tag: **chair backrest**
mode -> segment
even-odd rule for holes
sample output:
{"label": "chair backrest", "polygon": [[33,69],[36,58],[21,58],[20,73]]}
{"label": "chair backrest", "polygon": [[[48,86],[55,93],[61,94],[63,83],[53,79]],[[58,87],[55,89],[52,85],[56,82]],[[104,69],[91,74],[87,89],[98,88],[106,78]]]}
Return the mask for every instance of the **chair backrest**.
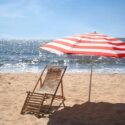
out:
{"label": "chair backrest", "polygon": [[57,88],[61,82],[62,79],[66,69],[66,66],[47,66],[47,70],[46,75],[44,79],[43,84],[41,87],[40,91],[45,93],[54,94]]}

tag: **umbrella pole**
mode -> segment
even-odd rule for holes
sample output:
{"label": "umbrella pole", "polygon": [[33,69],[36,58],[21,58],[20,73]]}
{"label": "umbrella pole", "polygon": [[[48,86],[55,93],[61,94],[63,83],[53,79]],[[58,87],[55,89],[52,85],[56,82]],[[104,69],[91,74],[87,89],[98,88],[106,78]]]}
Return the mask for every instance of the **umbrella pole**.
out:
{"label": "umbrella pole", "polygon": [[89,91],[88,102],[90,102],[91,98],[91,91],[92,79],[93,67],[93,62],[92,60],[91,67],[90,79],[89,86]]}

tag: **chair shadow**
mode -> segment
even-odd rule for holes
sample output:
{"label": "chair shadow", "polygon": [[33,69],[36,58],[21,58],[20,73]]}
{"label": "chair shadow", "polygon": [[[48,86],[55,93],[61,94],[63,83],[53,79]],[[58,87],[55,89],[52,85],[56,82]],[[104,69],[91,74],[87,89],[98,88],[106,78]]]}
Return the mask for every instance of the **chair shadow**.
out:
{"label": "chair shadow", "polygon": [[72,107],[67,107],[61,110],[54,112],[50,118],[49,117],[48,125],[125,125],[125,103],[118,103],[114,104],[105,102],[93,103],[95,102],[87,102],[80,105],[75,105]]}

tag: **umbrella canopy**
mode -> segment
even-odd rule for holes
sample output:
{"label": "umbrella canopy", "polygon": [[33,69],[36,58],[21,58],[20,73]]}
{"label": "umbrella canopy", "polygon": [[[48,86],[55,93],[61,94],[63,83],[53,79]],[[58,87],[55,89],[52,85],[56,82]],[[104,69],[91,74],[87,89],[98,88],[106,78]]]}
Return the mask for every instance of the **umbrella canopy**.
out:
{"label": "umbrella canopy", "polygon": [[[53,53],[60,54],[70,54],[81,55],[98,56],[103,56],[110,57],[121,58],[125,57],[125,42],[122,41],[116,38],[110,37],[106,35],[100,34],[95,32],[93,33],[81,34],[67,37],[62,39],[58,39],[43,45],[40,48],[47,50]],[[90,101],[91,90],[92,76],[92,64],[91,67],[90,81],[89,88],[89,94],[88,101]]]}
{"label": "umbrella canopy", "polygon": [[62,39],[58,39],[46,44],[41,46],[40,48],[44,49],[57,54],[68,54],[85,55],[83,54],[88,55],[102,56],[113,57],[120,58],[125,57],[125,42],[123,42],[120,40],[116,38],[110,37],[109,36],[97,33],[89,33],[87,34],[81,34],[67,37]]}

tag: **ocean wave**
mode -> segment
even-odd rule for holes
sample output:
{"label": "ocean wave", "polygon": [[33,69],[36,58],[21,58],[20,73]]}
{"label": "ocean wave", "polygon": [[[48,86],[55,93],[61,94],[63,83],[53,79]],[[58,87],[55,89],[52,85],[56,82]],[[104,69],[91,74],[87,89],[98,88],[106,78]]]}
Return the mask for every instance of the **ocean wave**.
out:
{"label": "ocean wave", "polygon": [[[8,73],[23,72],[32,72],[36,73],[37,72],[41,72],[45,65],[46,65],[45,63],[40,65],[33,65],[35,64],[30,65],[26,63],[18,63],[16,64],[5,64],[0,67],[0,72],[3,73]],[[111,66],[105,65],[100,65],[94,64],[93,67],[93,72],[98,73],[125,73],[125,66],[123,65],[118,66],[116,65],[109,65]],[[62,65],[66,65],[68,66],[67,71],[68,72],[80,72],[78,73],[82,72],[89,73],[91,70],[91,64],[83,65],[75,63],[77,64],[70,64],[72,65],[66,64],[65,63]],[[57,65],[61,65],[63,64],[59,64]]]}
{"label": "ocean wave", "polygon": [[23,72],[39,72],[39,70],[37,66],[30,66],[25,63],[19,63],[17,64],[4,64],[4,65],[0,67],[0,72],[3,73],[10,73]]}
{"label": "ocean wave", "polygon": [[[42,50],[39,49],[40,44],[45,41],[25,41],[27,40],[21,41],[22,40],[9,41],[3,40],[5,41],[0,41],[0,72],[39,72],[46,64],[63,65],[67,65],[68,67],[68,72],[89,72],[91,67],[92,59],[88,56],[65,55],[59,56],[55,54]],[[95,57],[92,57],[95,63],[94,64],[94,68],[93,66],[95,72],[125,72],[125,59],[119,59],[103,57],[99,57],[93,56]]]}

